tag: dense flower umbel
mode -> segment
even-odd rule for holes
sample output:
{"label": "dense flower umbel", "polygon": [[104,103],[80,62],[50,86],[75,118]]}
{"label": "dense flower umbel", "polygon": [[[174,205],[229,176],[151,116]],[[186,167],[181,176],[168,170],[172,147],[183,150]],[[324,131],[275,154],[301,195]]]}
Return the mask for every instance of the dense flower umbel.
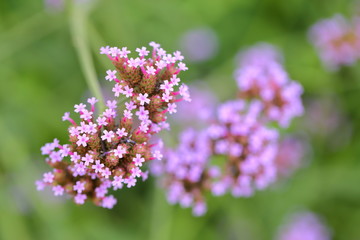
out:
{"label": "dense flower umbel", "polygon": [[321,59],[326,67],[331,70],[336,70],[343,65],[352,65],[360,56],[360,23],[359,18],[355,18],[352,22],[347,21],[342,15],[336,15],[333,17],[328,19],[324,19],[316,23],[310,30],[310,39],[317,49]]}
{"label": "dense flower umbel", "polygon": [[178,203],[183,207],[193,207],[193,215],[198,216],[203,215],[206,211],[206,206],[204,192],[211,188],[212,178],[216,177],[219,171],[216,167],[208,168],[209,158],[212,155],[210,139],[205,131],[196,131],[193,129],[186,129],[180,136],[179,141],[180,143],[176,149],[168,149],[165,153],[166,161],[157,162],[153,162],[151,170],[153,174],[157,176],[164,175],[165,177],[162,183],[167,190],[167,198],[169,203],[173,204]]}
{"label": "dense flower umbel", "polygon": [[[107,208],[112,208],[118,201],[111,195],[107,195],[110,188],[114,190],[120,189],[125,186],[129,188],[135,186],[139,178],[146,180],[148,172],[141,169],[145,162],[156,159],[161,160],[162,155],[155,143],[150,145],[150,138],[164,128],[168,128],[165,112],[176,113],[176,102],[183,100],[174,98],[179,94],[186,100],[191,101],[186,85],[181,85],[178,93],[172,89],[180,83],[177,74],[182,70],[186,70],[184,64],[179,63],[179,68],[174,66],[172,62],[163,64],[164,70],[157,68],[154,74],[147,74],[142,72],[142,68],[150,69],[153,61],[163,61],[154,51],[160,51],[157,44],[154,44],[153,60],[143,58],[147,51],[144,47],[138,51],[140,56],[135,62],[141,61],[145,62],[141,66],[135,63],[131,66],[124,64],[125,58],[118,54],[119,49],[113,47],[109,56],[117,67],[120,77],[116,76],[117,71],[108,70],[106,79],[110,81],[114,80],[117,85],[113,88],[120,89],[119,93],[123,94],[130,98],[130,101],[125,103],[125,112],[120,112],[116,101],[107,101],[107,108],[95,118],[95,104],[98,100],[94,98],[88,98],[89,107],[82,103],[75,105],[75,111],[80,117],[80,124],[73,120],[68,112],[63,115],[63,121],[68,121],[73,125],[68,128],[69,138],[69,144],[61,145],[57,139],[41,148],[43,155],[47,155],[46,162],[55,169],[44,174],[43,179],[36,182],[37,187],[40,191],[47,185],[51,186],[56,196],[66,193],[74,197],[75,204],[83,204],[88,198],[97,205]],[[171,54],[166,55],[168,59],[183,58],[177,51],[174,58]],[[122,56],[126,56],[129,52],[123,48]],[[139,121],[132,120],[135,113]],[[149,87],[148,82],[154,82],[154,86]],[[107,51],[106,48],[102,48],[102,52]],[[163,99],[165,94],[168,99]],[[115,50],[116,54],[112,54]]]}
{"label": "dense flower umbel", "polygon": [[281,228],[278,235],[277,240],[331,240],[331,235],[329,229],[325,226],[318,216],[313,213],[309,212],[300,212],[290,218],[288,223]]}
{"label": "dense flower umbel", "polygon": [[[301,85],[294,81],[290,80],[287,73],[279,61],[277,55],[265,49],[260,44],[260,49],[255,51],[258,47],[256,46],[243,55],[244,59],[242,61],[244,64],[236,71],[235,76],[239,89],[239,97],[245,99],[259,99],[262,103],[266,117],[270,120],[278,122],[281,127],[287,127],[293,118],[303,114],[303,106],[301,100],[301,95],[303,91]],[[256,56],[260,55],[261,49],[265,50],[263,58],[259,58]],[[253,61],[256,59],[260,59],[261,60]]]}
{"label": "dense flower umbel", "polygon": [[276,179],[276,168],[274,161],[277,150],[277,146],[278,132],[274,129],[267,128],[260,120],[261,106],[260,102],[255,101],[248,104],[241,100],[226,102],[219,108],[218,119],[218,123],[212,125],[208,128],[208,132],[213,141],[214,155],[222,155],[226,156],[225,168],[220,181],[216,182],[212,187],[212,193],[215,195],[222,195],[229,189],[235,197],[252,195],[254,188],[258,189],[262,189],[266,187]]}
{"label": "dense flower umbel", "polygon": [[[209,190],[214,196],[219,196],[229,192],[236,197],[247,197],[252,195],[256,189],[264,189],[276,180],[278,172],[277,165],[275,161],[278,150],[278,130],[267,127],[274,119],[280,122],[279,126],[287,126],[293,117],[302,113],[301,94],[301,87],[297,83],[289,81],[285,72],[277,61],[279,55],[274,51],[268,51],[260,57],[254,57],[262,51],[255,49],[243,55],[243,66],[237,77],[246,79],[238,81],[240,89],[239,99],[226,102],[219,106],[217,111],[208,108],[208,112],[212,113],[200,130],[187,129],[181,134],[179,146],[174,149],[168,149],[164,155],[164,161],[153,163],[151,170],[153,174],[163,176],[163,185],[167,189],[168,201],[172,203],[179,203],[184,207],[193,207],[193,215],[198,216],[204,214],[206,210],[204,194]],[[258,77],[259,81],[246,75],[252,69],[259,72]],[[274,68],[269,66],[274,63]],[[272,112],[278,111],[277,115]],[[270,97],[271,93],[275,97]]]}
{"label": "dense flower umbel", "polygon": [[[167,189],[168,201],[173,204],[178,203],[184,207],[193,207],[193,214],[198,217],[206,212],[204,193],[210,191],[216,196],[224,195],[228,190],[236,197],[252,195],[255,189],[263,189],[276,179],[276,166],[274,162],[277,149],[277,131],[264,126],[258,119],[261,112],[260,102],[254,102],[249,105],[242,99],[223,103],[218,110],[218,120],[214,120],[205,129],[197,131],[188,128],[181,134],[178,147],[173,150],[168,149],[165,153],[165,161],[159,162],[154,162],[151,169],[153,174],[164,176],[163,185]],[[218,166],[211,165],[210,161],[211,157],[216,157]]]}

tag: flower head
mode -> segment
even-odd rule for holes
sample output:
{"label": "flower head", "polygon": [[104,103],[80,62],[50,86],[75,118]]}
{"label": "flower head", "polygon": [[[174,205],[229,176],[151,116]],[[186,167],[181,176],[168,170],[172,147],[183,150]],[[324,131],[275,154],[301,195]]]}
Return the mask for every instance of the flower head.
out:
{"label": "flower head", "polygon": [[[64,114],[63,119],[70,122],[68,143],[61,145],[57,139],[41,148],[42,154],[48,156],[46,161],[54,170],[44,174],[42,180],[36,181],[37,189],[41,190],[46,186],[51,186],[56,196],[66,193],[73,197],[76,204],[84,204],[87,199],[105,208],[112,208],[118,201],[111,195],[107,195],[111,187],[115,190],[123,188],[124,183],[128,188],[136,186],[138,178],[147,179],[147,172],[140,168],[148,161],[153,159],[154,151],[156,158],[161,159],[162,153],[150,143],[150,139],[160,131],[166,124],[165,110],[169,105],[160,99],[165,90],[158,88],[164,81],[178,75],[181,69],[176,66],[174,58],[171,54],[162,55],[158,44],[152,43],[153,53],[150,58],[146,58],[150,52],[144,47],[137,49],[139,57],[129,59],[128,54],[132,53],[125,47],[120,49],[116,47],[102,47],[99,52],[108,56],[115,66],[116,70],[108,70],[105,79],[115,83],[113,90],[116,98],[122,94],[131,100],[119,107],[116,100],[109,100],[105,103],[108,108],[98,114],[95,108],[96,98],[89,98],[86,104],[82,103],[74,105],[74,112],[79,115],[80,122],[76,122],[71,118],[69,112]],[[155,62],[166,60],[170,63],[165,64],[163,70],[157,68]],[[166,90],[169,95],[178,95],[172,87],[171,89]],[[175,99],[171,103],[172,113],[176,113],[175,106]],[[133,121],[132,114],[137,116],[140,121]],[[180,65],[184,70],[186,65]],[[177,60],[181,59],[178,53]],[[123,113],[120,109],[125,109]]]}

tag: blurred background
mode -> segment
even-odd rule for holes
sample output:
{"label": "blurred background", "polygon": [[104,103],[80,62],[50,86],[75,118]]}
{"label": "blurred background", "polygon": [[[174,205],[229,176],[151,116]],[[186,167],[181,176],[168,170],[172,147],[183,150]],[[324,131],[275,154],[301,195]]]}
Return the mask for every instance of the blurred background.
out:
{"label": "blurred background", "polygon": [[[308,30],[316,21],[340,13],[346,16],[353,16],[358,9],[358,2],[342,0],[287,0],[212,0],[153,1],[79,0],[75,11],[72,1],[48,0],[0,0],[0,239],[153,239],[227,239],[266,240],[275,239],[279,230],[291,214],[304,210],[316,213],[332,233],[332,240],[360,240],[360,113],[358,104],[360,100],[360,63],[343,68],[336,72],[328,72],[323,66],[314,48],[308,40]],[[67,140],[66,131],[68,124],[61,121],[62,114],[73,109],[73,105],[83,101],[90,95],[83,69],[84,60],[76,47],[76,37],[80,38],[105,92],[110,87],[104,80],[106,70],[113,67],[106,57],[98,54],[100,46],[108,45],[121,47],[126,46],[133,51],[136,47],[145,46],[151,41],[160,42],[163,48],[171,52],[180,49],[183,53],[189,70],[179,76],[187,83],[200,82],[214,92],[215,98],[225,101],[234,97],[236,89],[233,74],[236,68],[236,57],[241,50],[259,42],[268,42],[278,47],[284,55],[284,65],[292,79],[299,81],[306,91],[303,97],[306,111],[304,117],[297,119],[287,131],[300,139],[305,144],[301,167],[265,191],[258,191],[254,197],[237,199],[230,196],[218,197],[208,196],[208,213],[203,217],[192,217],[191,210],[167,204],[163,191],[156,186],[156,181],[152,178],[133,189],[124,189],[115,193],[119,204],[112,210],[102,209],[89,204],[78,206],[65,198],[55,198],[50,191],[37,192],[34,183],[49,168],[40,152],[40,147],[56,138],[63,142]],[[169,138],[177,139],[176,134],[167,134]]]}

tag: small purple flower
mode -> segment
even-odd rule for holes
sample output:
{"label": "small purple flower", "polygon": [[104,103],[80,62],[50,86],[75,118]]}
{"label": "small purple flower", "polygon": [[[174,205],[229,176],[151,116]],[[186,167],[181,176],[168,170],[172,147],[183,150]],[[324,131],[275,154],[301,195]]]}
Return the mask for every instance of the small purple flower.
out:
{"label": "small purple flower", "polygon": [[79,181],[77,181],[73,188],[73,190],[77,192],[79,194],[81,194],[85,189],[85,182]]}
{"label": "small purple flower", "polygon": [[331,236],[330,232],[327,228],[322,222],[319,217],[314,214],[310,212],[300,212],[290,218],[288,223],[281,228],[276,239],[279,240],[330,240]]}
{"label": "small purple flower", "polygon": [[58,185],[57,185],[52,188],[52,189],[54,193],[55,196],[62,196],[64,192],[64,188],[62,186]]}
{"label": "small purple flower", "polygon": [[74,198],[75,203],[80,205],[84,204],[86,199],[87,199],[87,196],[84,194],[77,194]]}

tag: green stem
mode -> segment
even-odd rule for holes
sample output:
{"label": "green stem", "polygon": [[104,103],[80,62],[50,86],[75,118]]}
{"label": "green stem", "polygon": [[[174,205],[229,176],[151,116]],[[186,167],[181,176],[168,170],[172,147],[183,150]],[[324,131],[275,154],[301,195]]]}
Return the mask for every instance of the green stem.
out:
{"label": "green stem", "polygon": [[[100,46],[105,46],[106,44],[104,40],[102,39],[101,35],[95,27],[90,21],[88,25],[89,29],[89,32],[92,37],[90,40],[90,44],[91,44],[93,50],[94,50]],[[110,64],[109,66],[110,61],[102,55],[96,54],[97,58],[99,61],[105,68],[109,68]],[[98,54],[98,50],[96,50],[97,52]]]}
{"label": "green stem", "polygon": [[164,197],[164,193],[157,187],[154,182],[154,188],[152,192],[153,199],[152,200],[152,205],[151,210],[152,214],[149,237],[148,239],[153,240],[165,240],[170,239],[171,234],[172,214],[172,206],[165,202]]}
{"label": "green stem", "polygon": [[70,29],[73,43],[80,62],[81,67],[85,77],[85,79],[93,95],[99,100],[98,105],[99,111],[102,112],[105,107],[100,85],[97,79],[95,69],[87,39],[88,39],[86,31],[87,26],[86,17],[86,13],[81,7],[76,4],[72,4],[70,8]]}

